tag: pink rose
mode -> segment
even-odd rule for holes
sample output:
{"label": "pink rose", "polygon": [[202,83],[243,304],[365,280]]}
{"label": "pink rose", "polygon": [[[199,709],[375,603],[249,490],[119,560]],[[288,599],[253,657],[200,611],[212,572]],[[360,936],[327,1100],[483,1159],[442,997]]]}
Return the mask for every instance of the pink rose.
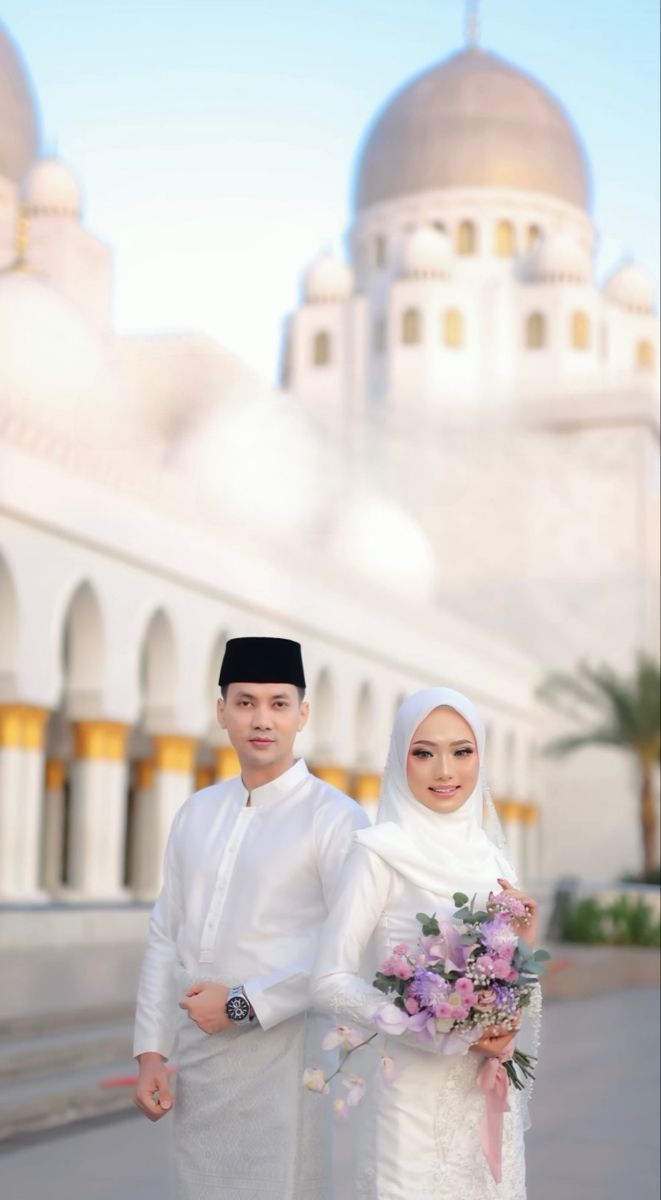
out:
{"label": "pink rose", "polygon": [[414,1015],[419,1012],[420,1006],[417,1000],[412,997],[410,997],[405,1000],[405,1006],[407,1011],[410,1015]]}
{"label": "pink rose", "polygon": [[477,992],[474,1004],[477,1009],[481,1011],[486,1011],[494,1006],[496,998],[495,992],[491,989],[486,989]]}

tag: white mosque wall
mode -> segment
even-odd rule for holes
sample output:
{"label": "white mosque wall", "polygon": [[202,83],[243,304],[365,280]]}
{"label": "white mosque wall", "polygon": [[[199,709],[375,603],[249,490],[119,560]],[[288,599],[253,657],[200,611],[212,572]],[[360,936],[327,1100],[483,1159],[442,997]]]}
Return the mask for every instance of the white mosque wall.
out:
{"label": "white mosque wall", "polygon": [[588,252],[592,253],[595,237],[593,227],[586,213],[570,204],[550,196],[496,188],[450,188],[405,196],[376,205],[360,213],[347,236],[359,290],[366,290],[384,276],[391,277],[397,269],[402,243],[417,226],[428,225],[443,229],[449,236],[456,251],[459,246],[461,226],[470,221],[475,228],[475,252],[460,256],[460,266],[473,274],[506,270],[509,256],[498,252],[498,226],[503,221],[511,222],[514,254],[521,255],[542,235],[559,231],[570,232]]}
{"label": "white mosque wall", "polygon": [[[530,747],[540,739],[533,696],[537,670],[527,658],[423,600],[402,613],[401,604],[323,564],[291,552],[285,565],[279,552],[256,554],[235,535],[175,515],[171,508],[126,492],[117,483],[33,454],[8,437],[0,445],[0,601],[1,696],[0,723],[11,741],[17,721],[31,725],[27,735],[0,749],[0,837],[4,850],[0,895],[5,902],[41,902],[51,894],[70,903],[148,898],[156,891],[164,844],[172,814],[194,786],[198,771],[209,771],[226,744],[213,721],[216,673],[226,637],[238,634],[295,635],[303,640],[313,715],[298,747],[325,777],[373,804],[397,702],[416,687],[441,681],[467,690],[491,715],[494,757],[502,756],[493,783],[528,812],[533,802],[527,768],[529,749],[515,754],[503,746]],[[64,845],[62,787],[67,776],[68,843]]]}

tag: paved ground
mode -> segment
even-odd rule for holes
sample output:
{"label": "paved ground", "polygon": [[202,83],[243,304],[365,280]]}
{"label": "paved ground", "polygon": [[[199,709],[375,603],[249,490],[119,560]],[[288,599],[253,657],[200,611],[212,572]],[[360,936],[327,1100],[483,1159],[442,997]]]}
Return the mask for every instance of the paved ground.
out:
{"label": "paved ground", "polygon": [[[658,1076],[659,992],[652,988],[638,988],[580,1001],[557,1002],[546,1007],[544,1034],[544,1052],[533,1110],[534,1125],[528,1137],[529,1200],[657,1200],[659,1193],[659,1081]],[[29,1200],[174,1200],[168,1185],[169,1141],[167,1119],[154,1126],[136,1115],[67,1130],[61,1134],[0,1150],[1,1194]]]}

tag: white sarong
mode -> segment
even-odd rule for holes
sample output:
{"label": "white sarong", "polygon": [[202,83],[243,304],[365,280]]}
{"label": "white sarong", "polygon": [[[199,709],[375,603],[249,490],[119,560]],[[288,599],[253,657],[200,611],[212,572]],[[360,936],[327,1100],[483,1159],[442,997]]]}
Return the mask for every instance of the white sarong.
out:
{"label": "white sarong", "polygon": [[316,1018],[295,1017],[267,1031],[257,1028],[230,1030],[217,1035],[206,1035],[183,1012],[179,1024],[176,1058],[177,1068],[174,1114],[174,1151],[177,1200],[328,1200],[332,1197],[328,1101],[303,1089],[302,1073],[310,1061],[306,1056],[306,1040],[318,1053],[321,1036]]}

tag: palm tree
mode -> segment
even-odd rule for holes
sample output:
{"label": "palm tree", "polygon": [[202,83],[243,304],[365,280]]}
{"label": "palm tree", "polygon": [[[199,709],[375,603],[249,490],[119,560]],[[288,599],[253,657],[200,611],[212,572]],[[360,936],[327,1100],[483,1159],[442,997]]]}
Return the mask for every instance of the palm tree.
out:
{"label": "palm tree", "polygon": [[[540,689],[540,697],[583,728],[574,733],[557,738],[545,747],[546,754],[565,756],[583,748],[594,746],[608,746],[623,750],[633,756],[637,764],[640,784],[640,815],[645,877],[657,868],[657,825],[653,778],[655,768],[661,757],[661,674],[659,664],[648,656],[640,654],[631,678],[621,675],[607,665],[594,668],[585,663],[580,664],[574,674],[562,672],[552,673]],[[586,726],[587,713],[594,713],[595,722]]]}

